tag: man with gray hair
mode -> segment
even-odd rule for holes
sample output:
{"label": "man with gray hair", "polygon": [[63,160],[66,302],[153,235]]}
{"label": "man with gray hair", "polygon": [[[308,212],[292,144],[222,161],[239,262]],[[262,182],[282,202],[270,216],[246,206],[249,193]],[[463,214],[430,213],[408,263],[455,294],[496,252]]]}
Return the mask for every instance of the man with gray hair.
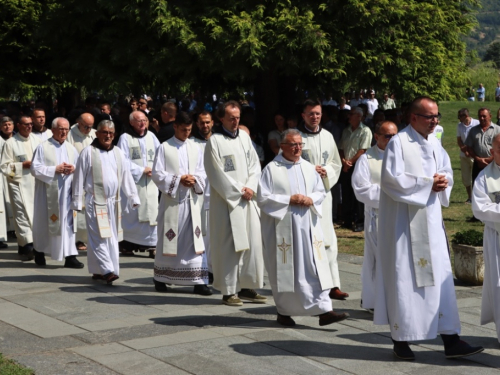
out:
{"label": "man with gray hair", "polygon": [[362,123],[363,111],[360,107],[355,107],[351,109],[349,117],[349,126],[344,129],[339,148],[342,165],[342,173],[340,178],[342,189],[342,209],[344,216],[344,226],[357,232],[364,231],[364,205],[356,199],[351,183],[353,171],[356,163],[360,156],[364,154],[371,146],[372,136],[371,130],[367,126]]}
{"label": "man with gray hair", "polygon": [[[152,178],[152,169],[156,151],[160,144],[155,135],[147,130],[147,116],[141,111],[132,111],[129,116],[130,126],[125,134],[121,135],[117,145],[123,152],[129,162],[130,170],[140,197],[141,205],[138,210],[125,210],[126,200],[124,196],[121,201],[123,213],[122,220],[124,240],[120,244],[121,255],[134,255],[134,251],[149,251],[150,258],[154,258],[157,241],[158,190]],[[140,98],[140,102],[146,100]]]}
{"label": "man with gray hair", "polygon": [[458,116],[459,122],[457,126],[457,143],[460,149],[460,166],[462,181],[466,189],[468,196],[468,198],[465,203],[471,203],[472,181],[472,171],[474,160],[469,153],[465,142],[470,131],[475,126],[479,125],[479,121],[471,117],[467,108],[463,108],[458,111]]}
{"label": "man with gray hair", "polygon": [[261,210],[261,226],[264,244],[264,258],[277,310],[277,322],[284,326],[295,326],[292,315],[319,316],[319,326],[325,326],[346,319],[349,315],[345,313],[338,314],[333,311],[329,293],[334,285],[325,246],[321,223],[322,205],[326,195],[322,179],[315,166],[301,158],[303,145],[301,133],[294,129],[287,129],[281,136],[280,146],[282,153],[277,155],[264,169],[259,183],[257,201]]}
{"label": "man with gray hair", "polygon": [[30,170],[35,180],[35,205],[37,209],[34,213],[33,232],[35,263],[40,266],[46,266],[45,253],[49,253],[53,260],[61,261],[65,259],[64,267],[71,268],[84,268],[83,264],[76,259],[78,252],[75,246],[76,216],[70,206],[73,174],[78,157],[78,152],[75,147],[66,141],[69,130],[69,123],[65,118],[59,117],[52,120],[52,137],[42,142],[35,150]]}
{"label": "man with gray hair", "polygon": [[81,153],[77,163],[73,181],[73,191],[72,208],[76,210],[82,210],[82,196],[85,191],[86,218],[89,241],[89,248],[87,252],[89,272],[93,274],[92,278],[96,280],[101,279],[110,284],[119,277],[119,258],[118,243],[123,237],[121,226],[121,205],[117,202],[120,198],[120,190],[124,192],[124,196],[127,201],[126,211],[137,207],[140,203],[136,187],[129,168],[127,159],[121,150],[112,143],[115,132],[115,124],[109,120],[104,120],[99,123],[96,133],[97,138],[88,146]]}

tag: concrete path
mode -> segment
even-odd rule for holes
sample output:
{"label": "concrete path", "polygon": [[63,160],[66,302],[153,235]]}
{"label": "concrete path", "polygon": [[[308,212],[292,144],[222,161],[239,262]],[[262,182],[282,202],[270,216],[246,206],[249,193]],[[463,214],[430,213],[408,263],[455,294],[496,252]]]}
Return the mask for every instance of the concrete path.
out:
{"label": "concrete path", "polygon": [[[334,301],[333,306],[336,311],[350,313],[350,319],[327,327],[320,327],[316,317],[297,317],[295,329],[284,329],[275,322],[275,309],[269,285],[261,292],[270,299],[267,305],[246,304],[240,308],[223,306],[219,292],[209,297],[193,296],[191,287],[177,287],[174,293],[160,294],[155,292],[152,282],[153,261],[144,255],[121,259],[120,278],[112,287],[91,279],[87,269],[73,270],[63,268],[61,263],[49,260],[43,269],[32,262],[19,262],[15,243],[10,243],[10,249],[0,250],[0,353],[35,370],[36,375],[79,374],[212,374],[216,375],[233,374],[420,374],[500,374],[500,349],[494,325],[479,326],[481,287],[456,287],[462,325],[462,338],[474,345],[484,345],[485,353],[458,360],[445,360],[440,338],[411,346],[418,358],[413,362],[403,362],[393,358],[391,341],[387,327],[372,325],[372,315],[359,308],[361,294],[360,275],[362,258],[339,255],[343,291],[351,293],[347,301]],[[79,258],[86,263],[85,251]]]}

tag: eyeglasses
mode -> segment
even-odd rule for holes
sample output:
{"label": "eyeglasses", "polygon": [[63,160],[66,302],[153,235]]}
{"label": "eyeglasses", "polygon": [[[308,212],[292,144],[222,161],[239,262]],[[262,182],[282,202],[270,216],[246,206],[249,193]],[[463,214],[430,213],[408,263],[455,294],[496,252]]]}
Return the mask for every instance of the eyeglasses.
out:
{"label": "eyeglasses", "polygon": [[33,123],[31,122],[29,123],[19,123],[20,125],[27,126],[33,126]]}
{"label": "eyeglasses", "polygon": [[115,134],[115,132],[108,131],[104,131],[101,130],[97,132],[100,133],[104,135],[109,136],[107,135],[111,136]]}
{"label": "eyeglasses", "polygon": [[146,119],[135,119],[134,121],[138,123],[146,123],[149,121]]}
{"label": "eyeglasses", "polygon": [[438,121],[441,119],[441,115],[439,112],[438,115],[425,115],[416,113],[415,115],[421,117],[422,117],[429,121],[435,120]]}
{"label": "eyeglasses", "polygon": [[383,135],[385,139],[390,139],[396,135],[397,134],[387,134]]}
{"label": "eyeglasses", "polygon": [[306,143],[287,143],[283,142],[285,143],[280,143],[283,144],[288,145],[293,148],[303,148],[305,144]]}
{"label": "eyeglasses", "polygon": [[69,132],[69,128],[56,128],[61,132]]}

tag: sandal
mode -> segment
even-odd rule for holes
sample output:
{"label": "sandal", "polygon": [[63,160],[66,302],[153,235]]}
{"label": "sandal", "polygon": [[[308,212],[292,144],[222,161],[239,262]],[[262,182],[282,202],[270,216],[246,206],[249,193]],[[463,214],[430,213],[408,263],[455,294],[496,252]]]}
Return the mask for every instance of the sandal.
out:
{"label": "sandal", "polygon": [[75,244],[78,251],[83,251],[87,250],[87,246],[84,242],[80,241],[77,241],[76,244]]}

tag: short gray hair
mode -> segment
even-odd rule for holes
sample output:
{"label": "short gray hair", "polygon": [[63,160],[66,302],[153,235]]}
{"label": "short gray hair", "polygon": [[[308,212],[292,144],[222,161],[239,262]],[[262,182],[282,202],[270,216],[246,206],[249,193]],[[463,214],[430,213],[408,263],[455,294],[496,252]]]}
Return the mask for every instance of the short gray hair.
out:
{"label": "short gray hair", "polygon": [[51,127],[53,129],[55,129],[59,127],[58,124],[59,120],[63,120],[67,122],[68,122],[68,126],[69,124],[68,120],[66,118],[62,117],[57,117],[53,119]]}
{"label": "short gray hair", "polygon": [[358,106],[356,107],[351,108],[351,111],[355,112],[361,115],[362,117],[364,114],[364,112],[362,108]]}
{"label": "short gray hair", "polygon": [[95,131],[98,131],[104,128],[115,129],[115,124],[110,120],[101,120],[97,126],[97,130]]}
{"label": "short gray hair", "polygon": [[147,119],[147,116],[143,113],[145,112],[139,111],[132,111],[129,116],[129,121],[131,121],[135,119],[134,116],[136,114],[142,113]]}
{"label": "short gray hair", "polygon": [[281,133],[280,138],[280,143],[284,143],[284,140],[285,142],[287,136],[290,134],[294,136],[298,135],[301,136],[301,135],[300,131],[296,130],[297,129],[289,128],[291,129],[287,129]]}
{"label": "short gray hair", "polygon": [[3,124],[7,122],[11,122],[14,123],[13,119],[7,116],[5,116],[0,120],[0,124]]}

